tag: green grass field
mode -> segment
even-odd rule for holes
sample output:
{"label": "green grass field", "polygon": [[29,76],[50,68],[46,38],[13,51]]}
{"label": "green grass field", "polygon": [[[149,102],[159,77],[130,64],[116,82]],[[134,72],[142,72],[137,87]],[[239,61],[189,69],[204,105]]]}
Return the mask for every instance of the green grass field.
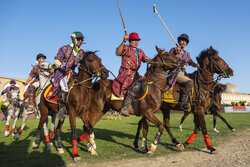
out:
{"label": "green grass field", "polygon": [[[166,131],[164,129],[164,133],[161,138],[161,142],[157,148],[156,152],[152,155],[150,155],[139,152],[133,151],[133,143],[137,128],[137,124],[141,117],[130,116],[129,118],[122,117],[122,120],[108,120],[106,115],[97,125],[95,129],[98,156],[92,156],[87,151],[86,146],[86,141],[82,142],[78,145],[78,151],[84,162],[89,163],[94,163],[106,161],[116,161],[116,160],[133,158],[148,157],[152,158],[174,153],[178,153],[179,151],[172,143]],[[36,131],[39,120],[37,119],[29,119],[21,137],[17,142],[11,135],[7,137],[4,136],[5,122],[1,121],[0,124],[0,166],[59,166],[66,165],[73,162],[71,140],[71,133],[68,119],[64,122],[62,133],[63,146],[65,154],[59,155],[54,146],[52,152],[47,152],[46,150],[44,137],[42,134],[42,140],[38,149],[33,149],[31,144],[35,139]],[[236,130],[236,132],[231,132],[221,120],[217,119],[217,128],[221,133],[217,133],[213,132],[212,123],[213,120],[211,115],[207,115],[206,117],[208,133],[212,144],[215,148],[219,144],[228,141],[237,133],[245,129],[250,127],[250,113],[229,113],[223,115],[226,119]],[[193,131],[194,126],[193,123],[193,116],[191,115],[186,119],[183,125],[183,131],[181,132],[178,127],[182,114],[171,114],[171,123],[172,131],[175,136],[180,142],[184,142],[190,136]],[[187,147],[186,151],[191,151],[206,147],[201,131],[192,144]],[[156,126],[151,124],[148,136],[148,148],[152,142],[157,131]],[[82,135],[82,123],[80,119],[77,119],[77,129],[78,135]],[[19,128],[22,120],[18,120],[17,127]],[[158,114],[159,119],[162,120],[162,115]],[[10,127],[12,127],[13,120],[10,123]],[[141,139],[140,137],[139,145],[141,145]]]}

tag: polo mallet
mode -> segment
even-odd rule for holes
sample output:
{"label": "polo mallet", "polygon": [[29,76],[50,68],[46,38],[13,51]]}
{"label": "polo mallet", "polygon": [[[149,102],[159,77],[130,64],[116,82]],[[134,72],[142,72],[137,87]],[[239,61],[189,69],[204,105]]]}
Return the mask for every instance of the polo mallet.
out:
{"label": "polo mallet", "polygon": [[126,30],[125,24],[123,18],[120,7],[119,2],[118,0],[117,1],[117,2],[120,14],[122,21],[124,29],[125,35],[127,33]]}
{"label": "polo mallet", "polygon": [[153,8],[154,13],[156,13],[160,19],[167,30],[173,40],[177,47],[179,45],[177,43],[170,32],[168,28],[164,22],[156,9],[156,7],[154,3]]}

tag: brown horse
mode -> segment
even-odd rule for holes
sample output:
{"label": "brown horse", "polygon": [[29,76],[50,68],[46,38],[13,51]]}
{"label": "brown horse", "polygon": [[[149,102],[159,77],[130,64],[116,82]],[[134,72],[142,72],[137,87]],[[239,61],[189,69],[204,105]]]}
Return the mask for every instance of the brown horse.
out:
{"label": "brown horse", "polygon": [[[214,83],[213,74],[218,74],[223,77],[229,77],[233,75],[233,71],[221,57],[219,56],[217,51],[211,47],[201,52],[197,60],[201,67],[190,76],[194,81],[194,94],[191,100],[191,111],[194,115],[194,120],[195,126],[193,134],[190,137],[184,144],[180,144],[173,135],[170,129],[170,109],[180,110],[178,104],[164,102],[160,109],[163,113],[163,117],[164,125],[170,136],[173,143],[175,143],[182,151],[189,144],[193,141],[199,131],[201,130],[204,136],[205,142],[207,146],[211,153],[215,153],[216,150],[211,145],[207,132],[206,124],[204,114],[205,109],[209,106],[209,98],[212,91],[215,85]],[[149,125],[149,121],[144,117],[143,117],[138,124],[138,128],[136,137],[134,143],[135,149],[138,149],[138,141],[141,127],[143,129],[143,139],[142,148],[146,151],[148,150],[145,144],[147,134]],[[177,86],[179,85],[174,85]]]}
{"label": "brown horse", "polygon": [[[222,93],[225,89],[226,85],[219,83],[215,86],[211,99],[211,103],[210,106],[206,109],[205,113],[205,115],[207,111],[207,113],[211,113],[213,116],[213,131],[218,133],[219,132],[216,128],[216,120],[218,116],[227,126],[230,130],[235,131],[235,130],[226,120],[221,114],[220,112],[222,111],[223,107],[221,104],[221,95]],[[181,121],[179,127],[181,131],[183,130],[182,127],[182,125],[187,116],[192,112],[185,111],[183,117],[182,115]]]}
{"label": "brown horse", "polygon": [[[152,59],[151,64],[147,71],[145,75],[145,80],[148,85],[148,91],[147,95],[143,99],[139,101],[140,115],[145,117],[153,123],[157,125],[158,131],[155,137],[154,143],[157,144],[163,131],[163,125],[154,114],[158,111],[161,105],[161,100],[164,90],[166,86],[166,79],[167,71],[175,69],[184,63],[184,61],[169,53],[156,47],[158,54]],[[102,117],[105,113],[111,109],[114,110],[119,111],[122,105],[122,100],[111,100],[112,90],[111,91],[112,85],[112,80],[100,80],[95,82],[91,91],[91,97],[88,117],[88,121],[85,125],[85,130],[88,134],[92,133],[96,124]],[[136,114],[131,104],[129,107],[130,114]]]}
{"label": "brown horse", "polygon": [[[85,53],[83,58],[80,62],[79,68],[79,72],[77,76],[73,82],[73,84],[68,96],[67,108],[69,115],[69,119],[72,132],[73,152],[73,157],[76,162],[81,159],[78,154],[77,150],[75,148],[77,138],[76,131],[76,116],[83,118],[83,116],[87,110],[88,105],[89,101],[89,91],[92,85],[92,79],[96,78],[100,75],[101,79],[106,79],[108,76],[108,72],[101,62],[101,59],[93,52],[90,51]],[[36,139],[33,144],[33,148],[38,148],[40,141],[40,133],[44,122],[48,115],[50,110],[57,113],[58,111],[58,105],[54,103],[47,101],[44,97],[45,89],[42,94],[41,99],[40,105],[41,111],[41,116],[38,128]],[[59,120],[56,130],[57,139],[58,145],[58,149],[59,153],[63,153],[62,145],[61,140],[61,130],[64,120],[62,121]],[[47,148],[48,151],[51,151],[51,148],[48,135],[46,136]]]}

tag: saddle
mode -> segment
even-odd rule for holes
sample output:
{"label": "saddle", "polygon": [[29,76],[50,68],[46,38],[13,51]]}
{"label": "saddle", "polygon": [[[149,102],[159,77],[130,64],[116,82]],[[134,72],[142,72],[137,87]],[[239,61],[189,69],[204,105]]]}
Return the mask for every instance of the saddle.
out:
{"label": "saddle", "polygon": [[[44,98],[49,102],[56,104],[58,104],[58,94],[60,91],[61,90],[57,91],[56,95],[52,98],[51,97],[53,93],[52,86],[52,84],[50,84],[46,89],[44,94]],[[68,81],[69,92],[68,93],[67,100],[68,102],[68,97],[72,88],[73,88],[75,81],[76,83],[77,75],[73,75]]]}
{"label": "saddle", "polygon": [[[139,80],[140,84],[140,89],[137,91],[135,99],[132,101],[132,105],[136,116],[139,116],[140,114],[140,105],[139,100],[140,100],[144,99],[148,92],[148,83],[146,83],[146,81],[142,79]],[[124,97],[116,97],[112,92],[111,99],[112,100],[124,100]]]}

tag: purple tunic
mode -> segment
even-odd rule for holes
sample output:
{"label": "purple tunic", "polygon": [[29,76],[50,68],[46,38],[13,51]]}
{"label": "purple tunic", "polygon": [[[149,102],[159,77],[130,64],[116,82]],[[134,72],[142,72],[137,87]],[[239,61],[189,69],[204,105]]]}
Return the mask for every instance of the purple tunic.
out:
{"label": "purple tunic", "polygon": [[58,60],[64,65],[67,67],[64,69],[58,68],[55,72],[55,76],[54,74],[55,79],[53,83],[53,95],[55,95],[60,86],[59,84],[61,79],[71,71],[71,70],[74,71],[74,70],[80,62],[80,60],[84,57],[84,53],[83,49],[79,49],[79,50],[76,56],[74,56],[74,54],[70,45],[66,45],[62,47],[61,47],[58,52],[56,56],[55,57],[55,61],[56,59]]}

